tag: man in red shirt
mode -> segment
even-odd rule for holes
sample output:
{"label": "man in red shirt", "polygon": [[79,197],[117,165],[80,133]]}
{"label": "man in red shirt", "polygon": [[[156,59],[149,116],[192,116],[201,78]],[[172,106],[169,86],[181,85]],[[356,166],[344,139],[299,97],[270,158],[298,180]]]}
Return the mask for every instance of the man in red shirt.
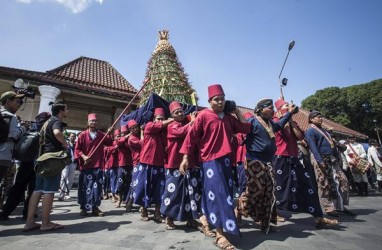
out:
{"label": "man in red shirt", "polygon": [[113,203],[117,202],[118,205],[119,201],[119,197],[117,193],[118,176],[119,156],[119,152],[118,141],[120,137],[121,133],[120,129],[115,129],[114,132],[114,136],[113,145],[108,147],[107,146],[108,150],[109,161],[110,161],[112,165],[110,169],[109,168],[110,183],[110,187],[112,198],[111,202],[112,201]]}
{"label": "man in red shirt", "polygon": [[153,121],[147,123],[144,128],[144,136],[142,148],[140,156],[140,168],[146,173],[141,176],[144,177],[138,181],[141,183],[145,183],[146,186],[141,186],[136,188],[136,196],[135,200],[136,204],[141,205],[141,216],[143,221],[148,221],[148,216],[147,209],[151,204],[155,204],[154,221],[161,222],[160,208],[161,202],[161,198],[163,194],[165,181],[164,174],[164,166],[166,155],[165,151],[166,145],[166,129],[169,124],[175,120],[172,118],[165,120],[165,112],[163,108],[155,108]]}
{"label": "man in red shirt", "polygon": [[[338,224],[338,221],[325,218],[324,219],[322,210],[320,206],[319,199],[314,183],[315,179],[309,173],[313,173],[313,169],[304,168],[298,158],[298,148],[297,141],[304,139],[304,132],[299,128],[298,124],[291,119],[284,127],[283,129],[275,133],[277,150],[273,159],[274,173],[276,185],[275,196],[276,194],[276,204],[278,209],[287,210],[294,212],[301,212],[308,213],[314,216],[316,225],[325,225]],[[289,111],[289,103],[281,99],[280,99],[275,102],[276,111],[274,121],[278,122],[283,115]],[[278,221],[285,221],[282,217],[278,217]]]}
{"label": "man in red shirt", "polygon": [[[136,196],[135,190],[137,186],[141,186],[145,183],[140,183],[138,178],[142,171],[139,171],[140,163],[140,154],[142,146],[143,141],[141,139],[141,131],[139,126],[135,120],[129,120],[127,125],[131,134],[128,138],[128,145],[130,149],[132,157],[133,166],[132,179],[129,191],[127,196],[128,200],[126,206],[126,212],[130,212]],[[143,191],[143,187],[138,189]]]}
{"label": "man in red shirt", "polygon": [[182,175],[179,170],[180,163],[182,162],[183,155],[179,152],[186,136],[195,119],[196,113],[191,114],[191,123],[186,121],[182,107],[179,102],[175,101],[169,105],[171,116],[175,120],[167,127],[167,154],[168,160],[165,166],[166,171],[165,173],[166,179],[165,190],[163,196],[161,208],[161,212],[166,218],[166,229],[171,230],[176,229],[173,220],[182,221],[187,221],[187,225],[193,227],[197,227],[197,222],[194,220],[199,218],[198,213],[199,212],[198,205],[200,198],[200,185],[198,180],[200,176],[199,168],[196,168],[193,162],[185,175]]}
{"label": "man in red shirt", "polygon": [[121,126],[121,138],[117,139],[118,151],[118,168],[117,181],[116,188],[118,196],[118,200],[116,203],[116,208],[119,208],[122,202],[126,204],[129,199],[127,197],[129,189],[131,182],[132,175],[133,165],[132,157],[130,149],[128,145],[128,139],[130,135],[127,125]]}
{"label": "man in red shirt", "polygon": [[237,235],[241,234],[237,225],[234,211],[233,196],[233,180],[231,158],[232,151],[231,144],[231,139],[235,133],[249,133],[251,130],[251,126],[244,118],[237,107],[234,111],[237,119],[233,116],[224,112],[225,102],[225,95],[221,85],[216,84],[208,87],[210,109],[205,109],[199,113],[186,137],[182,147],[180,153],[184,154],[182,162],[180,166],[180,170],[183,175],[190,165],[189,158],[193,153],[196,146],[198,145],[202,162],[203,185],[202,202],[202,211],[209,221],[216,229],[216,239],[214,244],[220,248],[225,249],[234,249],[234,247],[223,234],[223,230],[227,233]]}
{"label": "man in red shirt", "polygon": [[91,159],[89,156],[92,151],[101,141],[104,137],[105,133],[96,129],[97,119],[96,114],[88,114],[88,129],[79,134],[75,148],[75,158],[78,159],[79,167],[81,172],[79,177],[78,194],[78,201],[81,210],[80,215],[84,216],[88,215],[87,211],[92,211],[92,216],[104,216],[103,212],[99,208],[101,203],[102,187],[102,172],[104,161],[104,145],[111,145],[112,141],[109,136],[104,140],[102,145],[92,154]]}

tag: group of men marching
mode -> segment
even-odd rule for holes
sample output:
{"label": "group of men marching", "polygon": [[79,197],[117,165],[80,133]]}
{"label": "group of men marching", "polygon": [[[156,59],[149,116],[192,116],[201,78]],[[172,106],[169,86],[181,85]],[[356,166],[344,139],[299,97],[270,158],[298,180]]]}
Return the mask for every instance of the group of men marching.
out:
{"label": "group of men marching", "polygon": [[[291,118],[298,112],[298,108],[281,99],[274,102],[270,99],[262,99],[257,102],[254,112],[244,114],[235,106],[227,111],[224,91],[221,85],[216,84],[208,87],[208,96],[209,108],[193,113],[186,117],[180,103],[174,101],[169,106],[171,117],[167,118],[163,108],[155,108],[152,120],[141,127],[135,120],[131,120],[119,129],[115,129],[113,137],[96,129],[97,119],[96,114],[89,114],[88,119],[88,129],[79,134],[74,151],[74,156],[78,161],[80,171],[78,197],[82,215],[104,216],[99,208],[102,198],[109,199],[109,192],[117,208],[126,203],[126,212],[131,211],[133,204],[140,205],[141,221],[150,221],[148,208],[154,207],[153,220],[157,222],[164,220],[167,231],[176,229],[175,221],[184,221],[188,227],[197,228],[206,235],[215,238],[214,244],[221,249],[236,249],[224,235],[229,234],[240,235],[239,229],[241,216],[250,217],[268,234],[272,224],[285,219],[277,215],[277,209],[311,214],[317,226],[338,225],[338,220],[324,217],[324,213],[332,217],[338,217],[339,212],[352,213],[343,206],[349,203],[347,179],[342,169],[343,153],[346,149],[333,139],[328,131],[322,127],[322,115],[317,111],[312,111],[309,115],[309,127],[305,134]],[[235,186],[237,190],[237,205],[235,201]]]}

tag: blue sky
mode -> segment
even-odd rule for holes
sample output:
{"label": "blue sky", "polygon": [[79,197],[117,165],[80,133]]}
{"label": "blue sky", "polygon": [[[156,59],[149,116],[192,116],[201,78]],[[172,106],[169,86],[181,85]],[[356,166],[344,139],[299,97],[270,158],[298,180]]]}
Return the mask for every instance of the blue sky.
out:
{"label": "blue sky", "polygon": [[207,85],[221,83],[226,93],[226,99],[232,99],[242,106],[253,107],[260,98],[268,97],[276,99],[280,96],[278,77],[287,52],[289,42],[294,39],[297,43],[290,54],[282,75],[289,79],[288,86],[283,89],[286,100],[292,100],[297,104],[320,89],[331,86],[343,87],[368,82],[372,80],[382,78],[382,0],[319,0],[175,0],[0,0],[0,65],[3,66],[44,72],[82,56],[108,61],[134,86],[139,89],[142,83],[149,58],[156,45],[158,37],[158,30],[167,28],[170,32],[170,41],[189,76],[189,80],[197,91],[200,99],[200,105],[207,105]]}

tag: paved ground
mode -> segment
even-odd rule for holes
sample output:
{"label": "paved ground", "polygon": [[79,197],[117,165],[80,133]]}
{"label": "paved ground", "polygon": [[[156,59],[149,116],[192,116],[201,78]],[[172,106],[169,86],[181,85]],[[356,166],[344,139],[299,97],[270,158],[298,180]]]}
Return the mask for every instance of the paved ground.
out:
{"label": "paved ground", "polygon": [[[101,209],[106,212],[106,217],[79,217],[79,208],[74,200],[62,202],[55,200],[51,220],[65,225],[65,229],[49,233],[43,233],[36,231],[25,233],[21,232],[24,222],[20,216],[21,210],[18,208],[8,221],[0,221],[0,249],[4,250],[8,249],[12,250],[23,249],[33,250],[38,249],[63,249],[78,250],[83,249],[87,250],[106,249],[187,249],[218,249],[212,244],[213,240],[198,232],[186,228],[183,223],[177,223],[179,230],[169,231],[165,230],[164,224],[157,224],[152,221],[142,222],[137,211],[128,214],[124,213],[124,208],[116,209],[109,200],[103,201]],[[285,223],[280,224],[277,228],[278,231],[265,235],[249,220],[245,220],[241,230],[243,238],[235,237],[229,237],[238,249],[278,249],[282,250],[293,249],[367,249],[371,250],[380,249],[382,242],[382,195],[374,194],[369,197],[352,197],[350,209],[359,215],[355,217],[341,216],[341,225],[334,229],[318,229],[314,227],[313,220],[308,214],[295,214]]]}

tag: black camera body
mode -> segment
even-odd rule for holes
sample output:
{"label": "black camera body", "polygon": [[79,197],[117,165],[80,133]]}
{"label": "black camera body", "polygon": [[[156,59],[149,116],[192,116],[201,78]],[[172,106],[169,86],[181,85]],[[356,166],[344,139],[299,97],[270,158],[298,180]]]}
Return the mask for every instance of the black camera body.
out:
{"label": "black camera body", "polygon": [[25,88],[19,88],[13,87],[15,88],[15,92],[18,94],[23,94],[25,97],[29,98],[34,99],[36,94],[35,91],[33,91],[32,87],[27,86],[29,87]]}
{"label": "black camera body", "polygon": [[235,101],[227,100],[225,102],[224,112],[226,113],[230,113],[234,112],[236,108],[236,104]]}

